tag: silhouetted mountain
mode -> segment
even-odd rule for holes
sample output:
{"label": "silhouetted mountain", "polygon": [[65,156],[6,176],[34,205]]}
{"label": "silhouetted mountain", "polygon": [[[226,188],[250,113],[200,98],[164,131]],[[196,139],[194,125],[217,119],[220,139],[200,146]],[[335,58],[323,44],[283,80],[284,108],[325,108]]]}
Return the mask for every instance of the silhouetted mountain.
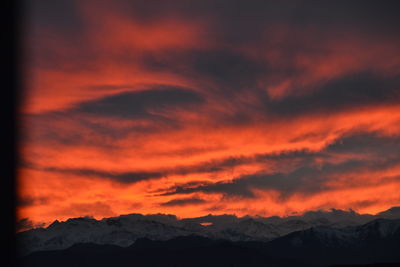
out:
{"label": "silhouetted mountain", "polygon": [[123,247],[128,247],[138,239],[145,238],[164,241],[177,237],[195,235],[215,239],[221,239],[233,241],[259,241],[266,242],[296,231],[304,230],[320,226],[335,228],[340,228],[359,225],[377,218],[400,218],[400,208],[392,208],[377,215],[359,214],[353,211],[345,211],[332,209],[331,211],[311,211],[299,216],[291,216],[283,218],[277,217],[252,217],[248,216],[239,218],[232,215],[213,215],[179,220],[173,215],[166,215],[160,214],[150,215],[132,214],[98,220],[86,217],[69,219],[64,222],[56,221],[46,228],[39,228],[19,233],[18,237],[22,254],[26,255],[34,251],[65,249],[77,243],[88,243],[117,245]]}
{"label": "silhouetted mountain", "polygon": [[301,231],[291,233],[283,237],[268,242],[267,246],[267,250],[272,252],[276,255],[289,255],[294,258],[300,260],[306,260],[312,263],[318,264],[322,262],[329,264],[362,264],[378,262],[400,262],[400,220],[377,219],[366,224],[359,226],[351,226],[343,228],[321,227],[316,227]]}
{"label": "silhouetted mountain", "polygon": [[110,246],[104,247],[104,245],[84,244],[75,245],[65,250],[36,252],[24,258],[22,266],[43,267],[57,266],[62,267],[79,266],[96,266],[100,267],[105,266],[150,266],[154,267],[159,266],[167,267],[180,266],[194,267],[213,266],[223,267],[240,266],[273,266],[279,267],[294,266],[309,266],[301,262],[285,259],[271,258],[263,252],[262,248],[251,248],[228,241],[219,240],[219,241],[191,236],[190,237],[180,238],[164,241],[138,240],[139,243],[126,248]]}
{"label": "silhouetted mountain", "polygon": [[325,266],[345,264],[367,264],[379,262],[400,262],[400,220],[377,219],[363,225],[340,228],[320,226],[301,231],[294,232],[267,242],[255,241],[240,241],[236,242],[222,239],[212,239],[202,236],[190,235],[173,238],[169,240],[153,240],[146,238],[137,239],[135,243],[127,247],[123,247],[111,245],[86,244],[76,244],[67,249],[52,251],[37,251],[23,258],[24,266],[39,266],[43,267],[52,266],[127,266],[201,266],[279,266],[283,267],[296,266]]}

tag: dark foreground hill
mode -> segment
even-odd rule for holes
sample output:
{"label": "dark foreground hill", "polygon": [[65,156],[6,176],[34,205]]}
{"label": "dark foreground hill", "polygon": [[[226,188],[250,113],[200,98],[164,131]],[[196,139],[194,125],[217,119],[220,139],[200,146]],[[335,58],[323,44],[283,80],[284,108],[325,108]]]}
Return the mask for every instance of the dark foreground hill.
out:
{"label": "dark foreground hill", "polygon": [[[23,266],[36,266],[44,267],[57,266],[61,267],[68,266],[147,266],[179,267],[216,266],[220,267],[227,266],[283,266],[327,266],[349,264],[365,264],[382,263],[376,266],[385,266],[381,264],[400,262],[400,220],[391,220],[379,219],[360,226],[342,228],[318,227],[292,233],[268,242],[216,240],[193,235],[175,238],[165,241],[155,241],[145,238],[139,239],[132,245],[128,247],[121,247],[112,245],[78,244],[64,250],[35,252],[23,258]],[[397,266],[393,264],[387,266]]]}
{"label": "dark foreground hill", "polygon": [[55,266],[65,267],[76,266],[150,266],[161,266],[165,267],[182,266],[195,267],[212,266],[267,266],[299,266],[309,266],[300,262],[286,259],[272,258],[264,253],[258,246],[262,244],[251,247],[237,244],[227,241],[216,241],[195,237],[185,237],[167,241],[138,240],[136,245],[126,248],[88,244],[84,244],[76,245],[66,250],[58,251],[37,252],[25,258],[24,266],[36,266],[40,267]]}

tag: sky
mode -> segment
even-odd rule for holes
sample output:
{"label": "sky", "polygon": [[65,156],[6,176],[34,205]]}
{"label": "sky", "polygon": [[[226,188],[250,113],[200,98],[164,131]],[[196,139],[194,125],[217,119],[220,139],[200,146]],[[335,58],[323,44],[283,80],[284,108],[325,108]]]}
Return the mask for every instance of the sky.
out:
{"label": "sky", "polygon": [[20,163],[18,167],[18,217],[31,221],[35,225],[82,216],[100,218],[132,213],[152,214],[157,213],[174,214],[181,218],[200,216],[208,214],[234,214],[238,216],[285,216],[318,209],[351,209],[361,213],[375,213],[400,204],[400,29],[399,4],[394,1],[278,1],[251,0],[155,1],[31,0],[26,5],[24,40],[24,92],[20,109]]}

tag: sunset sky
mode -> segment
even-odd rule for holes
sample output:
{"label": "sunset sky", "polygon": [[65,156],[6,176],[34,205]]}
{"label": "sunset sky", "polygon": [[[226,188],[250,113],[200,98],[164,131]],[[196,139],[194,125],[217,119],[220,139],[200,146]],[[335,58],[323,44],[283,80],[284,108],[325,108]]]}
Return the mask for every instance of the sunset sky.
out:
{"label": "sunset sky", "polygon": [[131,213],[159,213],[174,214],[181,218],[215,214],[282,216],[318,209],[350,209],[364,213],[375,213],[400,204],[400,17],[394,1],[357,1],[171,0],[166,1],[142,0],[95,1],[85,0],[39,1],[27,1],[24,37],[24,95],[20,111],[20,148],[18,217],[30,219],[34,225],[81,216],[108,217]]}

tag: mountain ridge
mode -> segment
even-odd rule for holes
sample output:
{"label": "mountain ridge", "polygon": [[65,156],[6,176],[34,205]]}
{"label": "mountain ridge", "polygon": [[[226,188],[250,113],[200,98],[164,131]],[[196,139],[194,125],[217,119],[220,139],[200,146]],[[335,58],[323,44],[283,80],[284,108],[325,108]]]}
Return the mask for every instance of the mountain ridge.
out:
{"label": "mountain ridge", "polygon": [[[143,238],[164,241],[181,236],[196,235],[216,240],[221,239],[232,241],[258,241],[267,242],[294,232],[305,230],[315,227],[341,228],[361,225],[376,219],[393,219],[400,218],[400,210],[397,206],[375,215],[359,214],[353,211],[332,210],[328,212],[324,211],[311,211],[300,216],[278,217],[237,217],[233,215],[209,215],[200,217],[180,219],[173,215],[155,214],[151,215],[131,214],[97,220],[89,217],[71,218],[63,222],[55,221],[46,228],[38,228],[19,233],[17,234],[22,256],[35,251],[46,250],[62,250],[78,243],[87,243],[117,245],[123,247],[131,246],[137,239]],[[204,226],[203,223],[211,223]]]}
{"label": "mountain ridge", "polygon": [[400,244],[400,219],[376,219],[362,225],[339,228],[324,226],[317,226],[304,230],[293,232],[270,241],[235,241],[220,239],[213,239],[202,236],[192,235],[175,237],[168,240],[152,240],[148,238],[137,239],[134,243],[126,247],[120,247],[108,244],[104,245],[89,243],[78,243],[64,250],[42,251],[34,252],[23,258],[24,266],[66,266],[108,266],[112,263],[119,265],[130,262],[137,266],[227,266],[264,266],[287,267],[295,266],[322,267],[346,264],[370,264],[378,262],[387,263],[400,263],[400,255],[398,251]]}

